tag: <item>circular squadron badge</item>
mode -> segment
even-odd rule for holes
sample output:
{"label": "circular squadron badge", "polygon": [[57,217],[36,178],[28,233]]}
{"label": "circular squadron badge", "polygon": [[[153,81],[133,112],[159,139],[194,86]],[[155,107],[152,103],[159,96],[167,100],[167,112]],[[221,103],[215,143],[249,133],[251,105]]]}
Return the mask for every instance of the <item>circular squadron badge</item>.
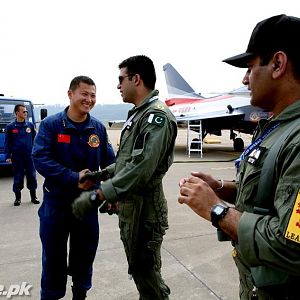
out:
{"label": "circular squadron badge", "polygon": [[92,146],[90,147],[95,148],[99,146],[100,145],[100,141],[99,137],[95,134],[93,134],[89,136],[88,142],[89,146]]}

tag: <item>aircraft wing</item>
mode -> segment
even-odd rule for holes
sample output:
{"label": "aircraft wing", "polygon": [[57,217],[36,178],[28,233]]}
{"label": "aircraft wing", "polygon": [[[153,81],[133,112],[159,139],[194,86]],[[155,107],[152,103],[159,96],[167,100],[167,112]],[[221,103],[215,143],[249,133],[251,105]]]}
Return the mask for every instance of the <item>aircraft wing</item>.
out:
{"label": "aircraft wing", "polygon": [[[250,92],[246,86],[232,91],[219,94],[216,96],[207,98],[197,94],[194,90],[178,72],[172,65],[168,63],[163,66],[169,98],[165,102],[176,118],[178,123],[188,123],[187,130],[194,130],[201,138],[196,142],[198,146],[197,150],[192,150],[194,146],[189,139],[190,134],[187,134],[187,142],[189,153],[192,151],[200,151],[202,156],[202,143],[202,139],[208,134],[214,134],[221,135],[223,130],[227,129],[230,130],[230,137],[233,141],[233,146],[236,151],[242,151],[244,147],[244,142],[234,131],[251,134],[255,131],[256,123],[262,118],[267,118],[269,113],[251,105],[250,100]],[[196,126],[201,119],[201,127]],[[194,128],[190,128],[190,120]]]}
{"label": "aircraft wing", "polygon": [[238,108],[231,111],[229,109],[219,110],[210,111],[192,114],[182,114],[175,116],[177,121],[189,121],[198,120],[209,119],[225,117],[231,117],[241,115],[241,116],[245,115],[245,112],[241,109]]}
{"label": "aircraft wing", "polygon": [[252,106],[250,102],[250,92],[246,86],[240,88],[232,91],[220,94],[216,96],[207,98],[201,96],[194,91],[194,90],[178,72],[169,62],[163,66],[168,92],[170,98],[165,101],[178,121],[201,120],[219,118],[228,118],[232,117],[235,120],[238,115],[245,121],[257,122],[259,118],[267,116],[267,113],[258,108]]}
{"label": "aircraft wing", "polygon": [[226,117],[230,117],[240,115],[245,115],[247,108],[251,106],[249,97],[226,95],[221,96],[203,99],[195,99],[192,101],[186,98],[176,98],[168,99],[166,102],[172,112],[178,121],[199,120],[215,118]]}

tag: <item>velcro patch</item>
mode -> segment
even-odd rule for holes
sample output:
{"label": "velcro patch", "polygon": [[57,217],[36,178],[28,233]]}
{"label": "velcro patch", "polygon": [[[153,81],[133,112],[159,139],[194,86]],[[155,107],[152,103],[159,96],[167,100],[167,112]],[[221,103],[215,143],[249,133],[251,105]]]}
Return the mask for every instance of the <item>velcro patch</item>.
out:
{"label": "velcro patch", "polygon": [[287,228],[285,232],[285,238],[297,243],[300,243],[300,189],[299,189],[295,203],[288,223]]}
{"label": "velcro patch", "polygon": [[163,127],[165,123],[166,118],[165,117],[163,114],[152,114],[154,113],[150,114],[148,119],[148,123],[157,125],[158,126]]}

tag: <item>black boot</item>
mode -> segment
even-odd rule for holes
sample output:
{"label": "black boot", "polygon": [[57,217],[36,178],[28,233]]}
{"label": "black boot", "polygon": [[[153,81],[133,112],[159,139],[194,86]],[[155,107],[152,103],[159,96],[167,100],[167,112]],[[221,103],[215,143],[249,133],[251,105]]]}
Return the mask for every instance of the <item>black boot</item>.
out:
{"label": "black boot", "polygon": [[30,190],[31,202],[34,204],[39,204],[40,202],[40,200],[39,202],[36,195],[36,191],[34,190]]}
{"label": "black boot", "polygon": [[78,288],[72,286],[72,290],[73,296],[72,300],[82,300],[86,299],[86,292],[87,294],[86,290]]}
{"label": "black boot", "polygon": [[21,203],[21,192],[19,191],[17,192],[15,192],[15,197],[14,206],[19,206]]}

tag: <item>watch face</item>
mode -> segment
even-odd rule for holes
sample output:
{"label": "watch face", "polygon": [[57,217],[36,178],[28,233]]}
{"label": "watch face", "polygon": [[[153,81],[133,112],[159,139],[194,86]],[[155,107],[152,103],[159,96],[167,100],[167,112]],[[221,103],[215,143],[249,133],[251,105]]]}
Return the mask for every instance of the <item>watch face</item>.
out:
{"label": "watch face", "polygon": [[217,206],[214,208],[214,212],[219,215],[223,212],[224,208],[225,207]]}
{"label": "watch face", "polygon": [[219,227],[218,223],[220,219],[221,219],[225,216],[228,211],[229,208],[228,207],[221,204],[216,204],[218,205],[214,205],[211,210],[211,219],[212,225],[216,227],[216,228],[220,228]]}
{"label": "watch face", "polygon": [[97,194],[96,193],[92,193],[90,196],[90,200],[92,200],[92,201],[96,200]]}

